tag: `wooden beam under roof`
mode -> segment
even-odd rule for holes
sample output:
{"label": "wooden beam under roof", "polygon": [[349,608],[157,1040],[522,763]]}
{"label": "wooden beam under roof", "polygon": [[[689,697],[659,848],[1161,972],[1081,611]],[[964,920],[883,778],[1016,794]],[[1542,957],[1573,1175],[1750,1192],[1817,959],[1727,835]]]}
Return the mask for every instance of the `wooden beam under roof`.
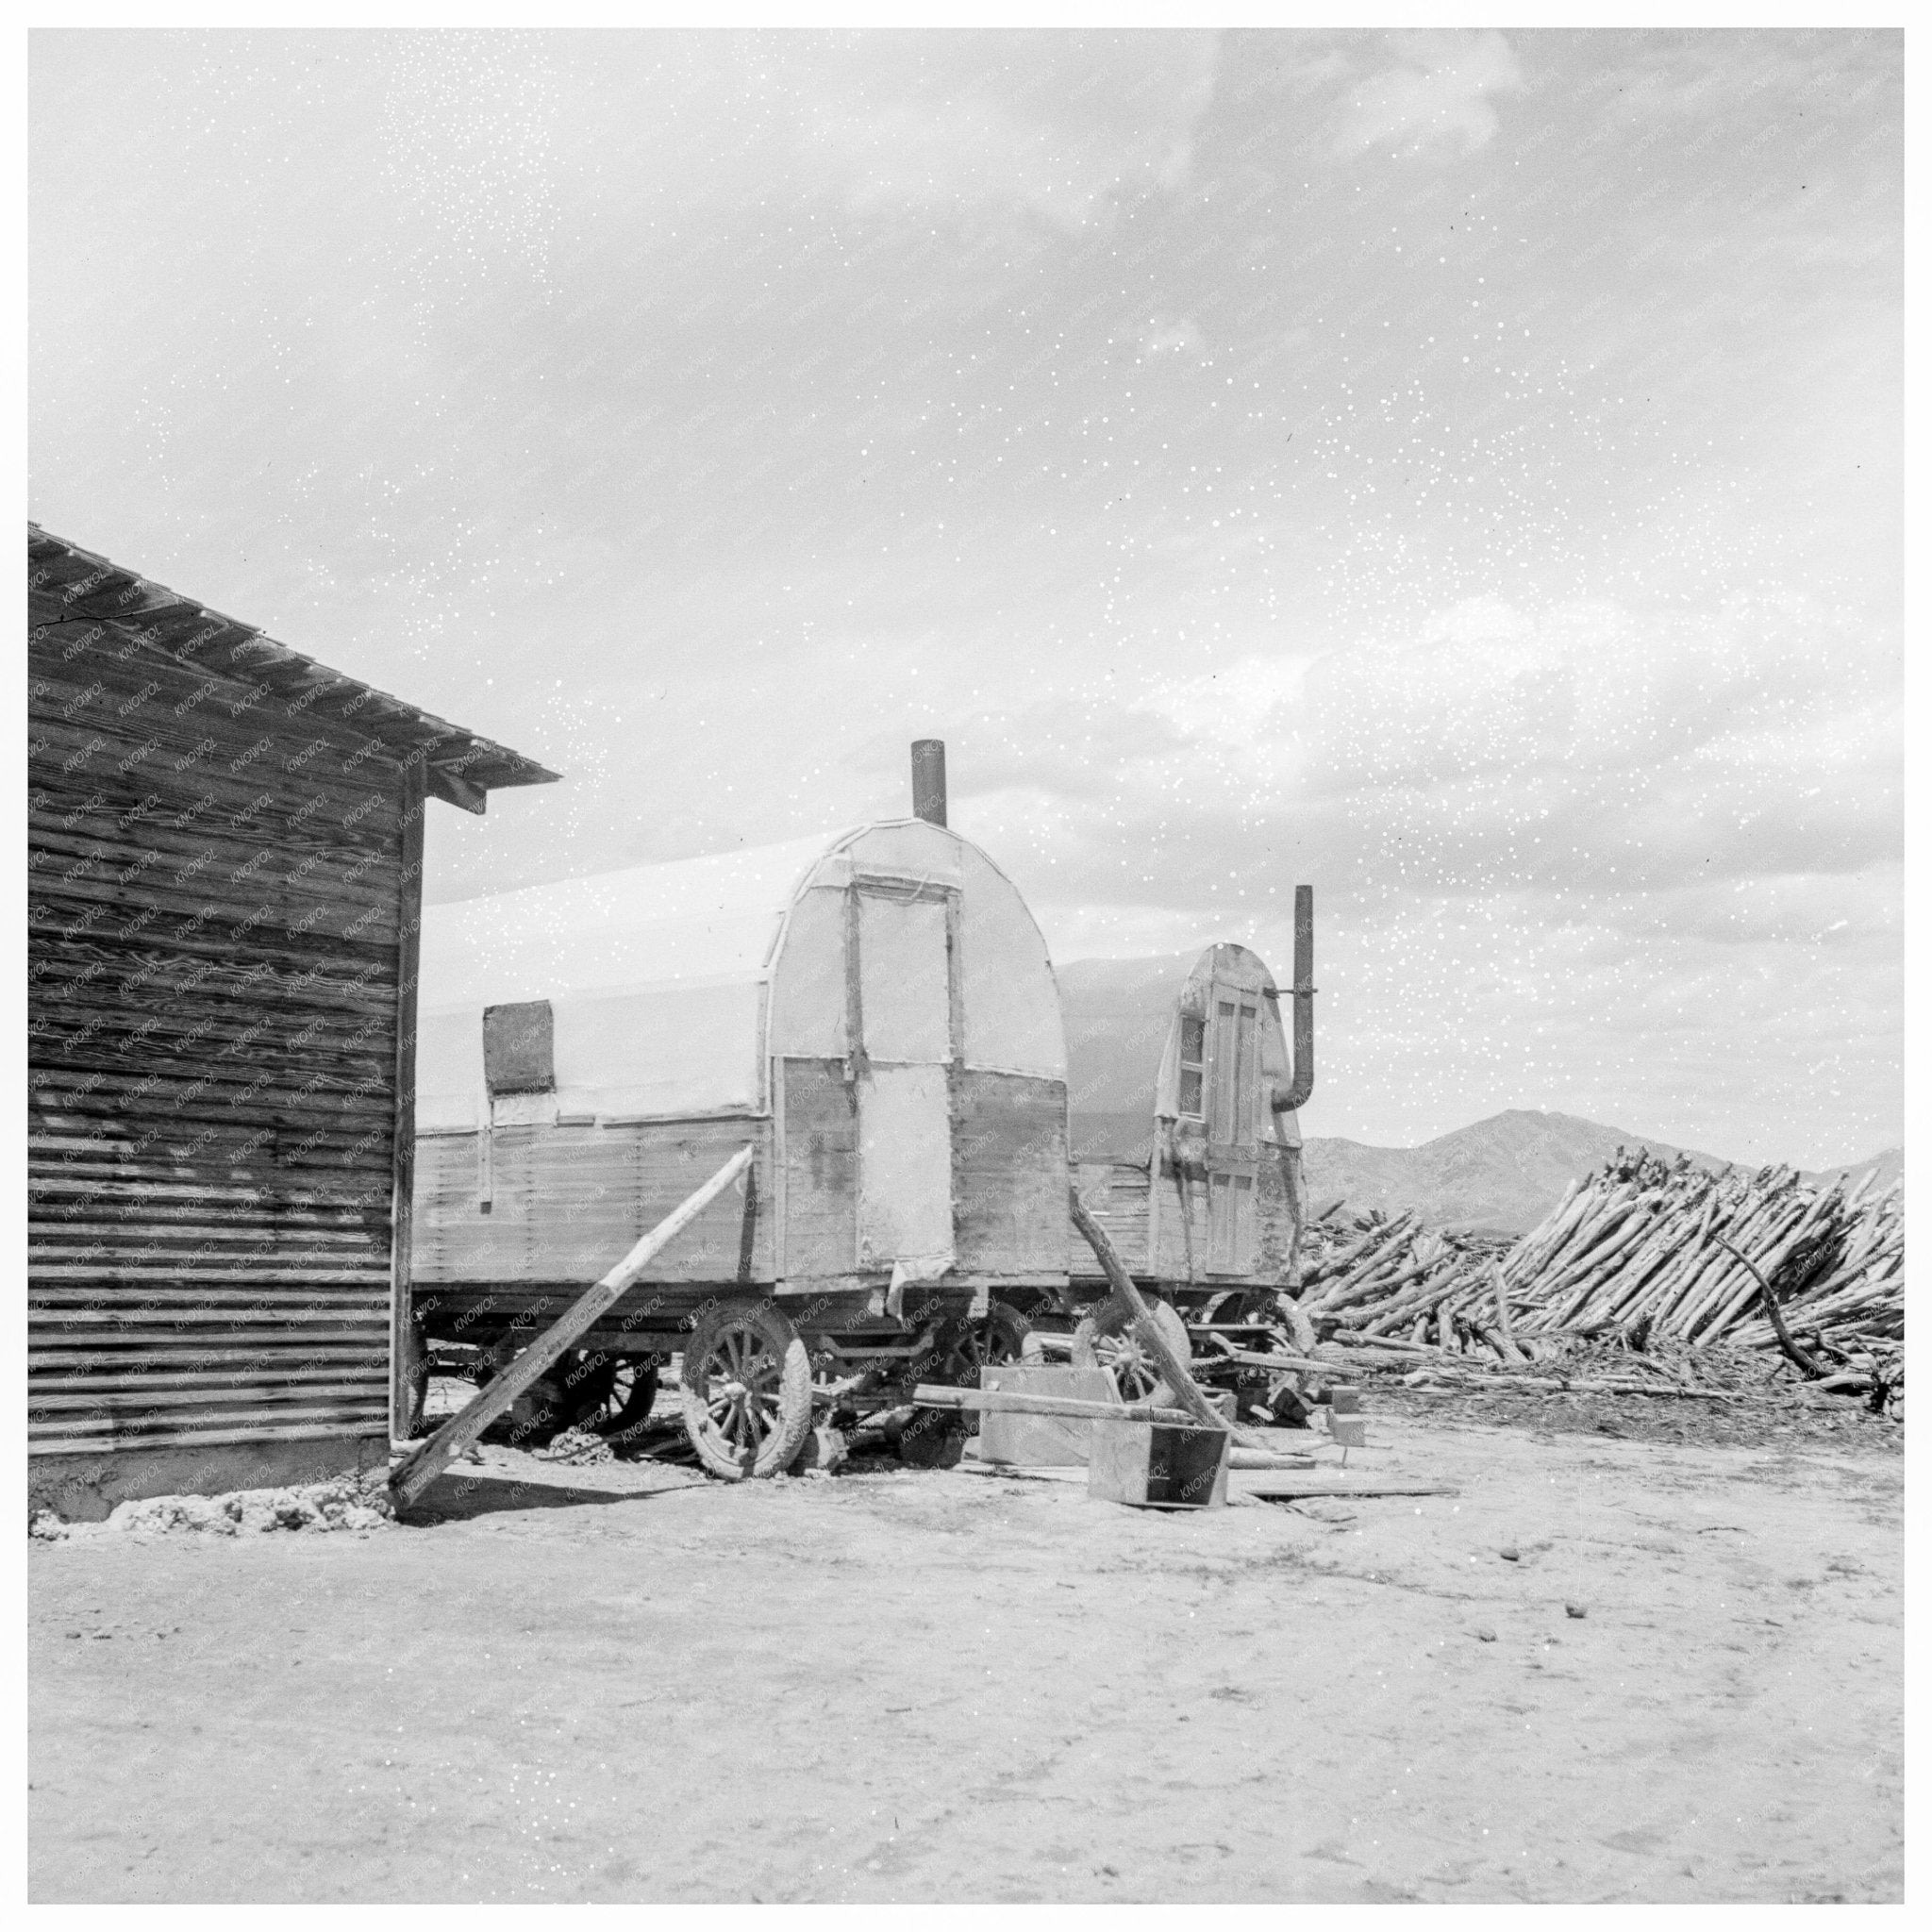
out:
{"label": "wooden beam under roof", "polygon": [[331,716],[364,719],[373,737],[398,758],[423,762],[429,792],[474,813],[483,811],[490,790],[556,781],[557,774],[519,753],[461,728],[279,643],[261,632],[28,524],[29,621],[35,627],[92,623],[109,624],[179,661],[271,691],[285,700],[321,707]]}

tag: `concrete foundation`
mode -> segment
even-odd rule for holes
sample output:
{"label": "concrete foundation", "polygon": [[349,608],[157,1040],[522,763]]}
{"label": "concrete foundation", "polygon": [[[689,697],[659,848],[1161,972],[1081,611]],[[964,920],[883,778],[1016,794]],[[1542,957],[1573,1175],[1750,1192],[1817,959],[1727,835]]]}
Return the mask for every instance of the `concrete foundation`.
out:
{"label": "concrete foundation", "polygon": [[386,1435],[142,1449],[135,1447],[110,1454],[35,1454],[28,1457],[28,1518],[46,1508],[70,1522],[103,1521],[120,1502],[167,1494],[219,1494],[240,1490],[291,1487],[358,1474],[388,1466],[390,1444]]}

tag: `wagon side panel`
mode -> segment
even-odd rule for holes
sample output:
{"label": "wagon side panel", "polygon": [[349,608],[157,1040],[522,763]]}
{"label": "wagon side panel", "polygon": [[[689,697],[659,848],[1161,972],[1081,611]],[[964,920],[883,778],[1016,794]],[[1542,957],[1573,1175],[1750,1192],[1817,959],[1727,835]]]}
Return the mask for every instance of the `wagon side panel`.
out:
{"label": "wagon side panel", "polygon": [[1065,1273],[1067,1205],[1066,1088],[1064,1082],[1023,1074],[966,1069],[956,1074],[958,1119],[954,1138],[957,1266],[962,1274],[1036,1279]]}
{"label": "wagon side panel", "polygon": [[1160,1191],[1154,1241],[1147,1271],[1152,1278],[1182,1283],[1207,1280],[1210,1231],[1208,1189],[1199,1179],[1176,1178],[1173,1172],[1159,1173],[1158,1166],[1151,1185]]}
{"label": "wagon side panel", "polygon": [[652,1278],[675,1283],[769,1282],[774,1278],[773,1185],[770,1122],[756,1118],[698,1122],[499,1125],[484,1139],[475,1132],[423,1136],[417,1148],[415,1280],[420,1283],[594,1281],[748,1140],[758,1149],[743,1188],[725,1191],[652,1266]]}
{"label": "wagon side panel", "polygon": [[786,1058],[781,1064],[784,1125],[785,1275],[788,1286],[800,1290],[813,1281],[852,1274],[858,1239],[857,1218],[858,1130],[856,1088],[845,1076],[845,1062],[840,1058]]}
{"label": "wagon side panel", "polygon": [[[1156,1274],[1150,1263],[1150,1161],[1088,1158],[1077,1161],[1074,1181],[1089,1209],[1109,1238],[1129,1273],[1140,1279]],[[1084,1281],[1099,1284],[1106,1279],[1091,1246],[1070,1221],[1067,1229],[1069,1273]]]}
{"label": "wagon side panel", "polygon": [[[1298,1234],[1296,1216],[1298,1205],[1291,1196],[1291,1149],[1266,1149],[1257,1172],[1256,1185],[1256,1210],[1257,1214],[1255,1279],[1271,1286],[1289,1282]],[[1299,1149],[1292,1150],[1292,1158],[1298,1158]]]}

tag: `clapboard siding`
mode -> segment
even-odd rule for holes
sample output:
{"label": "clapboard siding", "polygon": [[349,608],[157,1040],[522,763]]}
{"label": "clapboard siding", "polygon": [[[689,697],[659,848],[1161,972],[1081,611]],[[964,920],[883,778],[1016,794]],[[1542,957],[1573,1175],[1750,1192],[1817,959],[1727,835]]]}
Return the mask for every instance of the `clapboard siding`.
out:
{"label": "clapboard siding", "polygon": [[[748,1139],[759,1149],[748,1195],[728,1191],[653,1269],[652,1286],[774,1281],[774,1224],[783,1211],[785,1288],[796,1294],[855,1283],[858,1131],[853,1092],[841,1061],[787,1058],[778,1083],[784,1112],[783,1194],[773,1190],[772,1122],[764,1117],[697,1122],[498,1124],[485,1167],[475,1132],[423,1134],[416,1142],[415,1274],[431,1333],[451,1339],[456,1311],[479,1308],[486,1285],[535,1284],[565,1277],[588,1285]],[[955,1075],[954,1191],[957,1271],[965,1277],[1040,1279],[1053,1274],[1065,1217],[1065,1090],[1062,1081],[969,1069]]]}
{"label": "clapboard siding", "polygon": [[[1109,1238],[1128,1272],[1138,1277],[1149,1277],[1149,1163],[1124,1159],[1078,1158],[1074,1164],[1073,1180],[1084,1203]],[[1068,1266],[1070,1274],[1083,1281],[1102,1276],[1091,1248],[1076,1229],[1069,1227]]]}
{"label": "clapboard siding", "polygon": [[115,622],[53,625],[29,635],[29,1447],[47,1454],[383,1436],[388,1424],[399,941],[415,883],[403,877],[406,773],[354,720],[296,710],[241,678],[176,662]]}
{"label": "clapboard siding", "polygon": [[[1253,1265],[1239,1275],[1211,1271],[1206,1187],[1198,1179],[1178,1186],[1172,1174],[1157,1175],[1158,1162],[1084,1158],[1075,1164],[1075,1182],[1085,1202],[1113,1241],[1129,1272],[1145,1281],[1216,1286],[1276,1287],[1287,1284],[1295,1250],[1296,1212],[1286,1150],[1271,1150],[1256,1168],[1254,1199],[1255,1242]],[[1069,1248],[1069,1271],[1087,1287],[1099,1286],[1105,1278],[1089,1246],[1076,1236]],[[1160,1189],[1152,1253],[1149,1246],[1150,1199],[1153,1187]]]}
{"label": "clapboard siding", "polygon": [[748,1117],[712,1121],[599,1124],[498,1125],[491,1130],[490,1212],[482,1213],[478,1196],[479,1153],[476,1133],[424,1135],[416,1142],[413,1276],[418,1284],[576,1280],[587,1287],[623,1258],[629,1248],[749,1141],[758,1149],[748,1187],[728,1189],[699,1216],[654,1268],[654,1281],[769,1283],[773,1280],[771,1122]]}

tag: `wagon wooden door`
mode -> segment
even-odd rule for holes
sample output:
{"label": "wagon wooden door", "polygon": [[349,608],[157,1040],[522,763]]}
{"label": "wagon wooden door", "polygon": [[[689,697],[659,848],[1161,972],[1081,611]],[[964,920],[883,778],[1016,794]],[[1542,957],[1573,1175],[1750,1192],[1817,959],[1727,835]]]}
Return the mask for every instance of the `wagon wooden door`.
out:
{"label": "wagon wooden door", "polygon": [[858,1092],[858,1266],[862,1270],[898,1268],[905,1279],[931,1279],[947,1271],[954,1258],[951,1073],[959,1041],[953,944],[956,896],[941,887],[861,878],[850,891],[847,931],[848,1032]]}
{"label": "wagon wooden door", "polygon": [[1260,993],[1217,977],[1210,986],[1205,1032],[1208,1214],[1208,1272],[1211,1274],[1248,1274],[1256,1264],[1256,1191],[1260,1155],[1257,1103],[1261,1036]]}

